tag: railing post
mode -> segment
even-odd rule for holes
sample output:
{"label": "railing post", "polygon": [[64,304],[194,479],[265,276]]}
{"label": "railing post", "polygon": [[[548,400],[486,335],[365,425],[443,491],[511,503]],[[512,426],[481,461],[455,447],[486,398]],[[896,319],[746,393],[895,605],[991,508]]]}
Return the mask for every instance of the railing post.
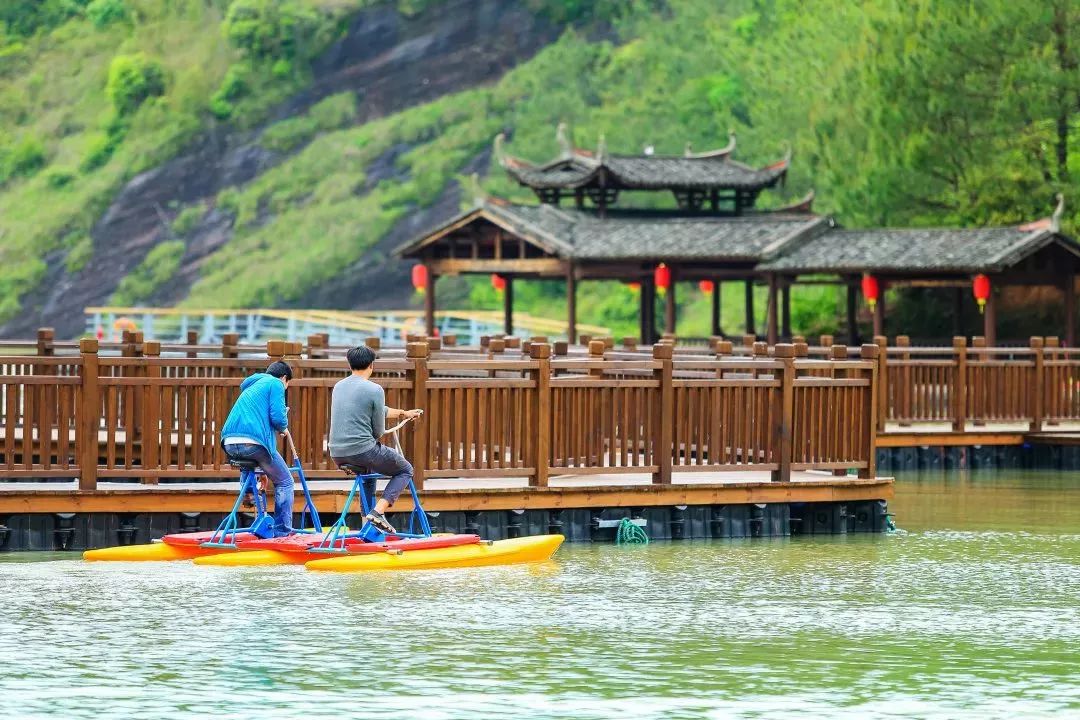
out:
{"label": "railing post", "polygon": [[[591,340],[588,344],[588,360],[593,361],[604,361],[605,343],[601,340]],[[603,378],[603,367],[590,367],[588,371],[588,376],[595,378]]]}
{"label": "railing post", "polygon": [[1030,346],[1033,352],[1034,362],[1033,370],[1034,374],[1032,385],[1034,396],[1032,406],[1032,418],[1029,429],[1034,432],[1041,430],[1044,412],[1045,365],[1044,342],[1042,337],[1032,336],[1030,340]]}
{"label": "railing post", "polygon": [[967,392],[967,341],[965,337],[957,336],[953,338],[953,349],[956,359],[952,401],[953,413],[953,431],[958,432],[963,432],[966,426]]}
{"label": "railing post", "polygon": [[[141,462],[144,470],[159,469],[160,436],[161,388],[159,383],[161,376],[161,366],[155,362],[160,356],[160,341],[145,341],[143,354],[149,361],[145,366],[145,375],[147,382],[144,388],[142,405],[144,413],[143,421],[140,426],[141,442]],[[159,478],[155,476],[146,476],[141,480],[145,484],[158,484]]]}
{"label": "railing post", "polygon": [[381,347],[381,341],[379,337],[369,337],[364,339],[364,345],[370,349],[377,352]]}
{"label": "railing post", "polygon": [[673,379],[673,344],[661,342],[653,346],[653,359],[661,362],[661,367],[654,370],[654,374],[659,384],[659,401],[656,415],[654,418],[652,438],[654,444],[653,455],[657,468],[653,476],[653,483],[662,484],[670,484],[672,479],[672,470],[674,449],[673,444],[674,404]]}
{"label": "railing post", "polygon": [[873,342],[879,347],[877,374],[878,393],[877,398],[877,424],[878,432],[884,432],[888,413],[888,400],[889,394],[887,338],[883,335],[874,335]]}
{"label": "railing post", "polygon": [[[423,409],[427,406],[427,394],[426,385],[429,373],[427,362],[430,352],[427,341],[408,343],[406,347],[406,358],[412,361],[412,367],[407,373],[411,381],[413,394],[413,407]],[[413,424],[409,455],[414,469],[414,481],[418,491],[423,489],[429,460],[428,419],[423,418]]]}
{"label": "railing post", "polygon": [[794,407],[795,345],[788,343],[776,344],[774,351],[774,358],[783,364],[780,374],[781,383],[779,411],[776,415],[772,430],[777,451],[777,469],[772,472],[772,482],[790,482],[793,447],[792,435]]}
{"label": "railing post", "polygon": [[552,429],[551,406],[551,368],[550,363],[551,347],[548,343],[530,342],[530,357],[539,363],[535,371],[536,389],[535,402],[533,406],[534,423],[533,427],[536,434],[533,484],[537,487],[547,487],[550,470],[551,438]]}
{"label": "railing post", "polygon": [[986,361],[993,358],[986,353],[977,350],[987,348],[987,339],[983,336],[973,336],[972,341],[972,348],[976,350],[974,357],[976,362],[983,362],[976,366],[971,374],[973,382],[968,382],[966,388],[968,392],[973,394],[972,411],[972,421],[975,426],[984,426],[988,412],[987,403],[987,396],[989,381],[993,374],[993,368],[986,365]]}
{"label": "railing post", "polygon": [[452,347],[456,347],[457,343],[457,334],[447,334],[440,337],[441,338],[443,346],[448,348]]}
{"label": "railing post", "polygon": [[[185,344],[189,346],[194,346],[198,344],[199,337],[198,336],[198,332],[194,330],[186,330]],[[196,350],[190,348],[185,355],[189,358],[196,358],[198,354]]]}
{"label": "railing post", "polygon": [[96,490],[99,452],[98,429],[100,425],[101,407],[98,375],[99,371],[98,340],[90,338],[80,340],[79,347],[81,359],[81,387],[82,393],[78,423],[76,427],[76,444],[80,467],[79,490]]}
{"label": "railing post", "polygon": [[876,384],[880,379],[879,371],[881,367],[880,361],[881,347],[876,344],[863,344],[860,349],[860,359],[871,361],[872,365],[870,369],[870,386],[868,390],[869,406],[867,412],[867,416],[861,419],[864,425],[868,441],[867,456],[867,467],[859,470],[859,478],[872,479],[876,477],[876,441],[879,415],[877,409],[878,395],[876,391]]}
{"label": "railing post", "polygon": [[[910,362],[911,357],[910,353],[905,351],[900,354],[899,358],[903,363],[900,373],[898,385],[894,390],[895,403],[898,405],[896,418],[901,426],[910,426],[914,408],[913,404],[916,390],[913,384],[913,374]],[[910,337],[905,335],[898,335],[895,340],[897,348],[910,348]]]}
{"label": "railing post", "polygon": [[222,335],[221,348],[221,357],[224,359],[234,359],[238,357],[239,334],[234,332],[227,332]]}

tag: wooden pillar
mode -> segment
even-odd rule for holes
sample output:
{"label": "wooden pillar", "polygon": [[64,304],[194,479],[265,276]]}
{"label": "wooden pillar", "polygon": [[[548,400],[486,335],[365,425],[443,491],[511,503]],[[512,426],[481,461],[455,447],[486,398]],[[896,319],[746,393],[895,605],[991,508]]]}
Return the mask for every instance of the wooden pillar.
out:
{"label": "wooden pillar", "polygon": [[1066,347],[1075,347],[1076,343],[1076,306],[1075,277],[1071,274],[1066,277],[1063,287],[1064,301],[1064,316],[1065,324],[1064,339]]}
{"label": "wooden pillar", "polygon": [[674,269],[671,274],[672,275],[670,285],[667,289],[665,296],[665,322],[664,324],[666,333],[676,333],[676,279]]}
{"label": "wooden pillar", "polygon": [[856,319],[857,315],[857,288],[852,282],[847,285],[846,311],[848,338],[848,344],[853,346],[859,344],[859,336]]}
{"label": "wooden pillar", "polygon": [[[412,362],[412,366],[406,373],[412,385],[412,407],[425,409],[428,403],[426,386],[429,374],[427,364],[430,351],[427,342],[413,342],[406,345],[406,360]],[[408,456],[413,466],[415,487],[419,491],[423,490],[429,457],[428,424],[423,417],[411,425],[412,432],[407,444]]]}
{"label": "wooden pillar", "polygon": [[514,279],[512,275],[505,276],[504,303],[504,332],[507,336],[512,335],[514,330],[513,323],[513,281]]}
{"label": "wooden pillar", "polygon": [[876,337],[885,335],[885,292],[884,283],[881,283],[881,286],[878,299],[875,306],[873,316],[873,333]]}
{"label": "wooden pillar", "polygon": [[97,472],[99,457],[99,449],[98,432],[102,409],[99,391],[99,371],[98,340],[92,338],[79,340],[81,367],[82,405],[76,428],[76,451],[79,468],[79,490],[95,490],[97,486]]}
{"label": "wooden pillar", "polygon": [[964,336],[963,317],[963,300],[964,288],[960,287],[954,288],[953,305],[953,333],[954,337],[959,336]]}
{"label": "wooden pillar", "polygon": [[640,300],[640,328],[639,339],[642,344],[652,344],[655,337],[654,309],[655,305],[655,290],[653,281],[650,277],[641,281]]}
{"label": "wooden pillar", "polygon": [[876,344],[863,344],[860,349],[860,358],[871,362],[872,366],[868,372],[871,381],[868,395],[869,403],[866,417],[862,419],[865,429],[865,436],[869,442],[866,449],[867,467],[859,470],[859,478],[876,478],[876,440],[878,424],[879,410],[877,404],[879,396],[876,389],[879,378],[878,374],[881,366],[879,362],[880,346]]}
{"label": "wooden pillar", "polygon": [[567,333],[568,343],[575,344],[577,339],[576,322],[576,279],[573,264],[568,269],[566,276],[567,304],[568,320]]}
{"label": "wooden pillar", "polygon": [[766,339],[769,345],[775,345],[778,339],[777,315],[778,295],[778,277],[774,274],[769,274],[768,279],[767,325],[766,334]]}
{"label": "wooden pillar", "polygon": [[538,363],[535,371],[536,391],[533,413],[535,440],[533,444],[535,469],[532,485],[539,487],[547,487],[550,467],[552,424],[551,410],[552,406],[550,385],[551,375],[550,359],[553,349],[548,343],[530,343],[529,354],[531,359]]}
{"label": "wooden pillar", "polygon": [[984,310],[984,331],[983,335],[987,346],[992,347],[996,345],[996,304],[995,300],[996,294],[996,288],[992,286]]}
{"label": "wooden pillar", "polygon": [[438,277],[429,271],[428,275],[429,281],[425,293],[424,303],[425,309],[425,333],[429,336],[435,335],[435,324],[436,296],[435,291]]}
{"label": "wooden pillar", "polygon": [[659,386],[659,407],[653,419],[652,438],[654,445],[654,462],[657,468],[653,476],[653,484],[671,484],[674,449],[673,444],[673,428],[675,421],[673,383],[673,345],[666,343],[660,343],[653,346],[653,358],[662,364],[653,372]]}
{"label": "wooden pillar", "polygon": [[723,334],[721,326],[721,307],[722,309],[721,294],[722,287],[720,280],[714,280],[713,285],[713,292],[711,300],[711,335],[719,336]]}
{"label": "wooden pillar", "polygon": [[752,335],[756,335],[754,313],[753,279],[749,278],[745,280],[745,320],[746,334]]}
{"label": "wooden pillar", "polygon": [[967,424],[967,339],[963,336],[953,336],[953,355],[955,359],[953,381],[951,389],[951,402],[953,430],[957,432],[963,432]]}
{"label": "wooden pillar", "polygon": [[785,282],[781,288],[781,336],[789,341],[792,335],[791,322],[791,302],[791,282]]}
{"label": "wooden pillar", "polygon": [[792,433],[794,422],[794,370],[795,346],[790,344],[776,345],[774,352],[775,359],[783,364],[781,371],[780,412],[774,416],[772,432],[775,438],[774,445],[777,449],[777,469],[771,472],[771,481],[789,482],[791,478],[791,467],[793,450]]}

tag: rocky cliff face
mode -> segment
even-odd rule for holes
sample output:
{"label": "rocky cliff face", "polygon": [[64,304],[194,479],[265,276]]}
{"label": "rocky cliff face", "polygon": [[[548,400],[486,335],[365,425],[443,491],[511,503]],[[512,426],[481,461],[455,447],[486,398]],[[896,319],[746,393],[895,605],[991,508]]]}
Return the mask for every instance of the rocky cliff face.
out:
{"label": "rocky cliff face", "polygon": [[[559,29],[506,0],[449,0],[408,19],[389,6],[374,7],[357,14],[344,37],[314,63],[315,83],[277,109],[268,123],[303,112],[324,97],[349,90],[358,93],[361,123],[495,79],[555,39]],[[222,126],[207,131],[186,153],[129,181],[93,228],[94,256],[80,272],[66,273],[62,252],[50,257],[46,281],[22,300],[27,312],[0,328],[0,337],[29,337],[39,326],[55,326],[59,337],[76,336],[84,330],[84,307],[105,304],[122,277],[139,264],[157,243],[168,239],[173,207],[212,199],[223,188],[247,183],[285,157],[257,145],[261,128],[246,133]],[[347,269],[337,281],[294,304],[300,306],[341,308],[387,306],[403,303],[409,294],[405,270],[388,257],[388,250],[416,232],[449,216],[458,209],[458,191],[450,187],[435,204],[402,220],[357,267]],[[182,299],[208,257],[232,237],[232,219],[227,213],[212,210],[190,236],[180,271],[156,293],[154,304],[169,305]],[[394,164],[376,162],[367,174],[372,182],[393,176]],[[386,280],[401,280],[401,293],[377,292],[371,280],[378,277],[385,289]],[[470,172],[486,165],[482,156],[473,163]]]}

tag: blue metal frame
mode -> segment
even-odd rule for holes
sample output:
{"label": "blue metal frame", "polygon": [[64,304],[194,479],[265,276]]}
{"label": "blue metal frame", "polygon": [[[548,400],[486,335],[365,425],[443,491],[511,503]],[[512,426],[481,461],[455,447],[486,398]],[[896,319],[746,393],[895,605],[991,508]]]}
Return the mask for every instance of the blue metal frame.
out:
{"label": "blue metal frame", "polygon": [[[257,476],[264,474],[259,470],[242,469],[239,493],[232,509],[223,519],[208,541],[201,543],[201,547],[237,548],[236,536],[241,533],[250,533],[262,538],[273,538],[275,533],[273,518],[267,513],[265,493],[258,489]],[[239,513],[243,498],[247,492],[252,492],[256,509],[256,518],[250,526],[239,528]]]}
{"label": "blue metal frame", "polygon": [[[323,529],[320,517],[311,497],[305,475],[302,468],[302,464],[298,456],[294,456],[294,465],[289,469],[295,472],[300,481],[302,490],[305,500],[305,504],[301,512],[299,527],[295,529],[295,533],[322,533]],[[309,515],[313,526],[313,530],[307,530],[308,519]]]}
{"label": "blue metal frame", "polygon": [[[375,497],[374,486],[370,495],[364,485],[365,481],[386,477],[380,474],[359,474],[354,476],[353,484],[347,497],[342,512],[318,546],[310,548],[308,552],[323,553],[346,553],[345,540],[351,538],[359,538],[365,542],[376,543],[386,541],[387,534],[375,528],[370,522],[365,522],[359,531],[348,532],[346,520],[356,496],[360,496],[361,510],[365,516],[373,510]],[[409,486],[413,502],[413,508],[408,519],[408,532],[395,532],[394,536],[400,538],[423,538],[432,536],[429,522],[421,504],[414,482],[410,480]],[[415,532],[417,523],[421,532]]]}

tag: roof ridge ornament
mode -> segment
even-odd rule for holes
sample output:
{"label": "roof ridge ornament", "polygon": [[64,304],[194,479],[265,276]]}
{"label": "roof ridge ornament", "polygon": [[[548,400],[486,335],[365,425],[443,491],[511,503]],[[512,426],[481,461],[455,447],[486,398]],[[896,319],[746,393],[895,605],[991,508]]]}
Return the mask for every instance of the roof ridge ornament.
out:
{"label": "roof ridge ornament", "polygon": [[1064,195],[1061,193],[1056,193],[1057,205],[1051,216],[1042,218],[1017,226],[1017,230],[1024,232],[1029,232],[1048,231],[1052,233],[1060,233],[1060,221],[1064,211]]}
{"label": "roof ridge ornament", "polygon": [[495,136],[493,143],[493,152],[497,161],[505,169],[515,169],[520,168],[533,169],[535,165],[505,152],[505,134],[501,132]]}
{"label": "roof ridge ornament", "polygon": [[569,133],[567,124],[564,121],[557,124],[556,133],[556,140],[560,147],[561,159],[568,160],[572,158],[574,154],[574,149],[572,140]]}
{"label": "roof ridge ornament", "polygon": [[473,203],[475,207],[483,207],[486,203],[488,197],[481,184],[478,173],[474,172],[469,177],[469,188],[473,197]]}
{"label": "roof ridge ornament", "polygon": [[775,209],[769,212],[778,213],[782,213],[786,212],[795,213],[812,213],[812,204],[816,196],[815,190],[812,187],[802,198],[792,203]]}
{"label": "roof ridge ornament", "polygon": [[733,153],[736,147],[736,134],[734,129],[729,129],[729,141],[727,145],[721,148],[709,151],[698,153],[692,152],[692,143],[688,140],[684,147],[684,157],[690,159],[725,159]]}

